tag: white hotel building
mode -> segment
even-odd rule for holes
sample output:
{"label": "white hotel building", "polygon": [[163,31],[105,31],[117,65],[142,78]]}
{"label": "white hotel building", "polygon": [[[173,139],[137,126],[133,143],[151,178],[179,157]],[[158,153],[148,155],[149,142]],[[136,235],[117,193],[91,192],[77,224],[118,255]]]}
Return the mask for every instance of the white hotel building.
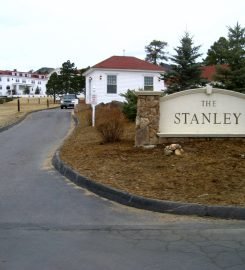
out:
{"label": "white hotel building", "polygon": [[0,70],[0,96],[17,95],[23,95],[27,92],[29,92],[29,95],[33,95],[37,94],[41,96],[47,95],[46,94],[46,85],[48,80],[48,76],[29,72],[20,72],[16,70],[12,71],[4,70]]}

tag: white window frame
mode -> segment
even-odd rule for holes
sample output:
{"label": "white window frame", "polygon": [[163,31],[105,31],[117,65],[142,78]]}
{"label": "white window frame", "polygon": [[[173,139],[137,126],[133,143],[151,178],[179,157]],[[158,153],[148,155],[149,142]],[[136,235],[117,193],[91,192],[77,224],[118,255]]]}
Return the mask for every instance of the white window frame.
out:
{"label": "white window frame", "polygon": [[[113,74],[108,74],[107,77],[107,94],[117,94],[117,75]],[[112,87],[113,85],[112,90],[109,89],[111,85]],[[116,89],[113,89],[114,88]]]}
{"label": "white window frame", "polygon": [[[144,91],[153,91],[154,89],[154,76],[144,76]],[[151,78],[152,82],[151,84],[150,80]]]}

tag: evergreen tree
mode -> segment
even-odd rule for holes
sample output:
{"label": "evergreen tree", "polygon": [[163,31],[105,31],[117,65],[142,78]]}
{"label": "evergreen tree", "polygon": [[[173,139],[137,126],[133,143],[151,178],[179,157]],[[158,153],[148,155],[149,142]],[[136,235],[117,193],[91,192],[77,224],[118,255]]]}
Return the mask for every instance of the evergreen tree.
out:
{"label": "evergreen tree", "polygon": [[226,58],[227,58],[227,66],[222,66],[217,69],[217,73],[215,77],[215,81],[217,81],[219,86],[227,89],[236,91],[241,92],[245,92],[245,28],[242,28],[238,23],[233,27],[228,27],[228,50]]}
{"label": "evergreen tree", "polygon": [[86,67],[88,68],[84,68],[79,70],[78,69],[77,76],[75,76],[74,81],[74,89],[77,89],[76,92],[83,93],[85,92],[85,85],[86,83],[85,76],[82,75],[83,73],[87,71],[90,67]]}
{"label": "evergreen tree", "polygon": [[83,75],[82,77],[82,73],[87,70],[87,68],[85,69],[77,70],[74,63],[72,63],[68,60],[62,64],[62,66],[59,78],[60,84],[62,85],[61,89],[62,88],[64,94],[68,93],[72,93],[76,94],[79,93],[84,92],[85,84],[85,79]]}
{"label": "evergreen tree", "polygon": [[127,118],[131,121],[135,121],[137,113],[137,95],[135,94],[135,90],[132,90],[128,89],[126,93],[120,95],[125,98],[125,100],[123,104],[123,112]]}
{"label": "evergreen tree", "polygon": [[46,93],[48,95],[52,95],[54,99],[54,104],[56,100],[56,95],[64,93],[63,92],[61,88],[61,82],[57,73],[55,72],[53,73],[52,73],[46,85],[46,90],[47,88]]}
{"label": "evergreen tree", "polygon": [[35,90],[35,94],[38,95],[40,94],[41,90],[38,86],[37,86]]}
{"label": "evergreen tree", "polygon": [[56,72],[52,73],[50,77],[46,86],[47,90],[46,92],[48,95],[52,95],[54,98],[54,103],[55,101],[56,95],[62,95],[67,93],[74,94],[80,93],[84,92],[85,88],[85,77],[81,75],[89,68],[89,67],[79,70],[76,68],[74,63],[72,63],[68,60],[62,64],[60,75],[59,76]]}
{"label": "evergreen tree", "polygon": [[62,67],[60,72],[60,76],[59,78],[62,84],[62,88],[64,92],[64,94],[69,93],[75,93],[74,89],[72,88],[74,87],[73,83],[73,79],[76,75],[77,74],[77,70],[74,63],[72,63],[71,64],[70,59],[62,64]]}
{"label": "evergreen tree", "polygon": [[231,68],[232,69],[236,69],[236,70],[244,67],[245,63],[245,28],[242,28],[238,23],[233,27],[235,28],[228,27],[229,52],[228,59],[228,63]]}
{"label": "evergreen tree", "polygon": [[180,39],[180,46],[174,49],[176,54],[169,58],[174,64],[172,65],[172,69],[167,72],[163,75],[163,79],[169,84],[167,91],[167,93],[172,93],[177,92],[188,89],[200,87],[204,82],[200,77],[201,73],[200,64],[196,61],[201,55],[199,52],[200,46],[194,46],[192,38],[188,32],[185,32],[184,36]]}
{"label": "evergreen tree", "polygon": [[30,93],[30,88],[26,85],[24,88],[23,93],[27,95],[31,94]]}
{"label": "evergreen tree", "polygon": [[214,43],[210,48],[207,53],[207,56],[203,63],[206,65],[217,65],[226,64],[228,60],[227,58],[228,56],[229,48],[229,44],[228,40],[224,37],[220,37],[218,41],[214,42]]}
{"label": "evergreen tree", "polygon": [[158,61],[163,60],[167,61],[168,59],[166,55],[165,48],[167,46],[167,42],[157,40],[153,40],[149,45],[145,46],[146,57],[145,60],[156,65],[160,63],[160,62]]}

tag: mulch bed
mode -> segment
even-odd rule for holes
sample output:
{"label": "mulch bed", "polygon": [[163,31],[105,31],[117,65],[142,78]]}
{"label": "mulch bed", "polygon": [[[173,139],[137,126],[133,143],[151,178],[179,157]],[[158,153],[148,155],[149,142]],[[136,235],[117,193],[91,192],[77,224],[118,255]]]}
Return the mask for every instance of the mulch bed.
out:
{"label": "mulch bed", "polygon": [[134,123],[127,123],[124,136],[122,141],[118,143],[103,144],[101,139],[95,128],[88,125],[86,114],[86,107],[82,104],[77,113],[79,120],[79,124],[72,134],[66,141],[61,151],[61,158],[75,169],[82,175],[87,177],[94,181],[101,183],[138,195],[156,199],[207,204],[245,206],[245,147],[244,142],[238,141],[215,141],[191,142],[182,144],[184,151],[183,155],[179,156],[172,155],[168,156],[164,156],[164,147],[167,145],[160,145],[153,149],[144,149],[134,147]]}

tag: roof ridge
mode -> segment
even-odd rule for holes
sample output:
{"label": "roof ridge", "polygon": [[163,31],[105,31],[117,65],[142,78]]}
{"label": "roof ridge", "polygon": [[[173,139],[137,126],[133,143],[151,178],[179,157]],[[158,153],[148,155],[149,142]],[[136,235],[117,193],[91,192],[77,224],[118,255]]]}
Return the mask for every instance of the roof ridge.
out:
{"label": "roof ridge", "polygon": [[134,56],[118,56],[114,55],[100,62],[93,66],[91,67],[94,68],[99,68],[118,69],[130,69],[141,70],[158,71],[162,71],[166,70],[162,67],[148,62],[144,60],[138,58]]}

